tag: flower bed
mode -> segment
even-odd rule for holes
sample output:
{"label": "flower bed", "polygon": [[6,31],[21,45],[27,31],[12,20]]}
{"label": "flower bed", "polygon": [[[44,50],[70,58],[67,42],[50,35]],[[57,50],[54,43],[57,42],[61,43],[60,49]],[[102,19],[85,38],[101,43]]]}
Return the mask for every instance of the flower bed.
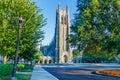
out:
{"label": "flower bed", "polygon": [[120,69],[109,69],[107,70],[101,70],[98,72],[105,74],[113,75],[120,76]]}

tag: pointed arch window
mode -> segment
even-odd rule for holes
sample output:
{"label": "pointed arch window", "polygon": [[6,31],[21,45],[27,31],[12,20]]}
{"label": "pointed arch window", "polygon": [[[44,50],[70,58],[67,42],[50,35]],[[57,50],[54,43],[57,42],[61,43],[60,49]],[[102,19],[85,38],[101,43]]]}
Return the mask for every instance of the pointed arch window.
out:
{"label": "pointed arch window", "polygon": [[65,16],[64,18],[64,24],[68,23],[67,22],[67,18]]}
{"label": "pointed arch window", "polygon": [[64,24],[64,18],[62,14],[61,19],[61,24]]}

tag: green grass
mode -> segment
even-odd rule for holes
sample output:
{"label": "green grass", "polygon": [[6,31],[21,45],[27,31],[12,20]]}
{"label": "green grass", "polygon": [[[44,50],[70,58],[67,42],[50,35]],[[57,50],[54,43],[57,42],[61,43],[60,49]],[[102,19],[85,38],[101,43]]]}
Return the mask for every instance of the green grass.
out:
{"label": "green grass", "polygon": [[30,69],[25,69],[18,71],[19,72],[32,72],[34,70]]}
{"label": "green grass", "polygon": [[[17,80],[30,80],[31,76],[30,74],[25,75],[27,74],[17,74]],[[5,78],[0,79],[1,80],[11,80],[11,76],[10,75],[8,76],[3,77]]]}

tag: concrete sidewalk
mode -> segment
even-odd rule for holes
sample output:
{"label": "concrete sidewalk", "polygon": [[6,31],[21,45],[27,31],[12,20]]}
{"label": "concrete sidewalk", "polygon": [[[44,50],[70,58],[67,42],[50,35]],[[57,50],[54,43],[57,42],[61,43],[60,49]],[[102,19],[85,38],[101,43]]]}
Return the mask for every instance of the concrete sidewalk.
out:
{"label": "concrete sidewalk", "polygon": [[35,65],[34,69],[32,73],[31,80],[60,80],[58,79],[51,74],[45,70],[39,65]]}

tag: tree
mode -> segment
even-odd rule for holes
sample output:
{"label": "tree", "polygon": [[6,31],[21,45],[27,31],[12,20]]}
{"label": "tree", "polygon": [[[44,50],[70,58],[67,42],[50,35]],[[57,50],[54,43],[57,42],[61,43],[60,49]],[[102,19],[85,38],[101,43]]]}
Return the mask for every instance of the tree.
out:
{"label": "tree", "polygon": [[[103,57],[107,54],[107,58],[110,58],[107,60],[112,60],[114,59],[116,55],[118,55],[120,47],[119,43],[120,39],[119,35],[120,17],[119,19],[120,13],[120,9],[119,4],[120,0],[112,0],[114,1],[108,0],[107,1],[101,0],[86,0],[89,2],[83,2],[83,0],[78,0],[77,5],[78,10],[76,15],[71,29],[72,29],[71,39],[70,39],[74,46],[74,43],[78,50],[84,50],[84,54],[91,54],[97,58],[97,56],[101,56],[99,55],[103,54],[102,58]],[[80,4],[83,4],[81,8]],[[83,6],[84,4],[84,8]]]}
{"label": "tree", "polygon": [[83,31],[84,31],[82,27],[81,26],[85,25],[83,23],[83,19],[82,21],[83,17],[82,12],[83,12],[86,7],[87,9],[89,2],[92,0],[77,0],[77,10],[75,15],[75,19],[73,21],[71,28],[71,34],[69,40],[69,41],[76,50],[77,47],[78,51],[79,51],[83,49],[85,49],[83,48],[87,45],[85,43],[84,45],[84,40],[81,39],[79,31],[81,29]]}
{"label": "tree", "polygon": [[42,53],[43,52],[39,51],[35,54],[34,55],[34,59],[37,64],[40,64],[40,60],[42,60]]}
{"label": "tree", "polygon": [[1,8],[0,13],[1,17],[0,18],[0,54],[4,56],[4,59],[7,55],[9,57],[14,56],[15,48],[17,39],[17,35],[18,23],[17,18],[21,16],[24,18],[24,22],[23,27],[21,31],[21,36],[20,47],[19,54],[26,54],[22,52],[27,51],[25,50],[30,49],[34,47],[32,46],[36,47],[37,43],[38,42],[42,40],[44,36],[43,37],[44,32],[40,29],[45,25],[46,22],[46,19],[44,19],[43,14],[40,14],[41,10],[39,9],[38,8],[35,3],[29,0],[2,0],[4,1],[0,1],[0,10]]}

